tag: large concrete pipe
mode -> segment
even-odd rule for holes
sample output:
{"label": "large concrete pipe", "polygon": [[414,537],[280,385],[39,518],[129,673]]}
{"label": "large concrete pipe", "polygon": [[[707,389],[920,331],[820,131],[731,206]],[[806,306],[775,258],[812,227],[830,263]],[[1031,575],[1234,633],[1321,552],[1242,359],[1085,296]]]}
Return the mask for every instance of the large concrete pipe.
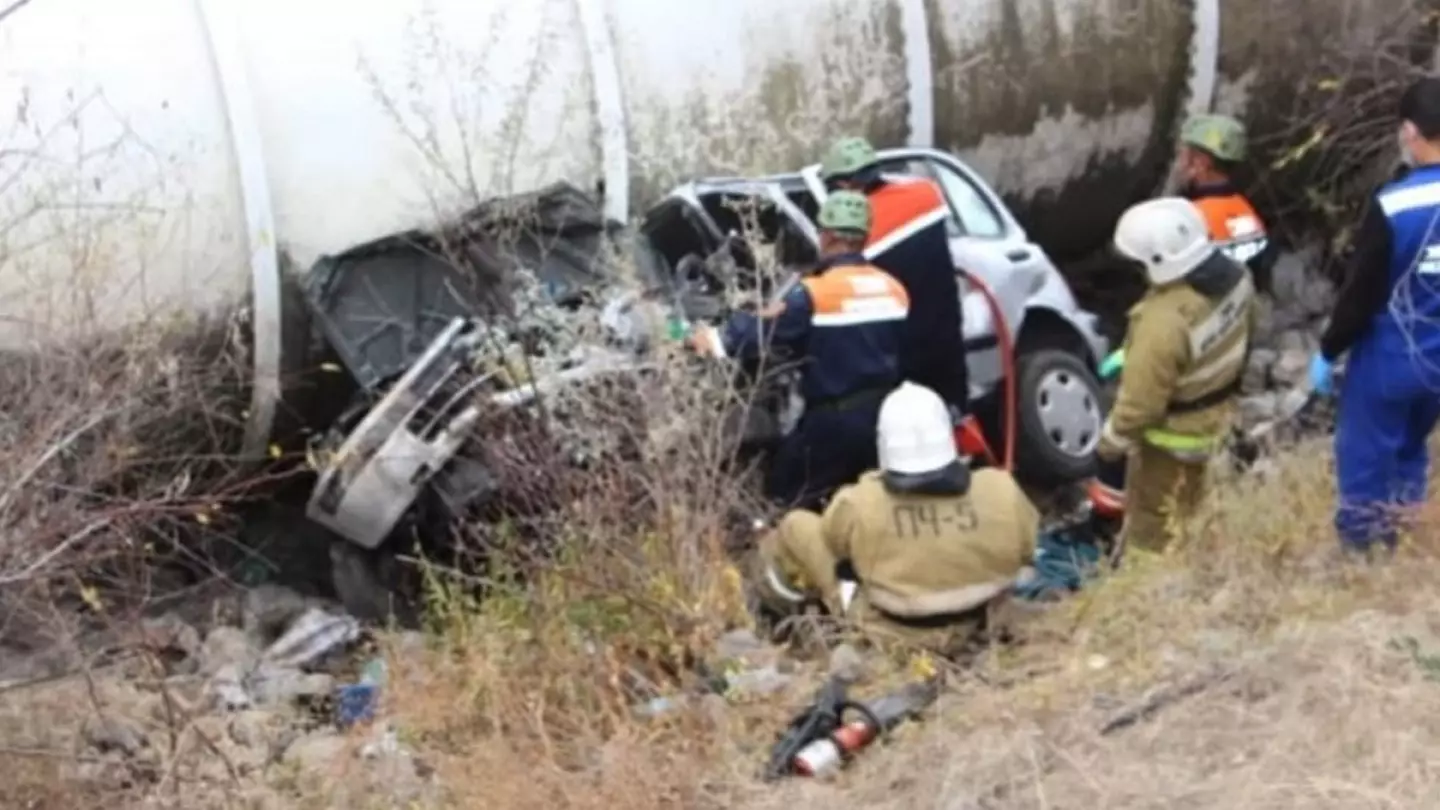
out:
{"label": "large concrete pipe", "polygon": [[863,0],[528,0],[392,0],[367,4],[333,0],[47,0],[23,6],[0,22],[0,109],[13,118],[0,149],[0,345],[71,334],[86,324],[122,325],[155,306],[221,307],[249,297],[253,306],[256,382],[247,449],[264,447],[284,365],[280,307],[281,266],[306,267],[318,257],[458,210],[482,197],[532,188],[562,176],[582,185],[603,182],[609,214],[623,219],[681,175],[773,171],[799,167],[839,133],[861,132],[883,145],[933,145],[961,152],[1005,191],[1036,239],[1060,256],[1081,254],[1102,244],[1122,207],[1163,183],[1179,118],[1219,100],[1245,115],[1259,112],[1296,80],[1325,69],[1306,56],[1338,37],[1376,48],[1372,18],[1408,14],[1418,28],[1421,0]]}

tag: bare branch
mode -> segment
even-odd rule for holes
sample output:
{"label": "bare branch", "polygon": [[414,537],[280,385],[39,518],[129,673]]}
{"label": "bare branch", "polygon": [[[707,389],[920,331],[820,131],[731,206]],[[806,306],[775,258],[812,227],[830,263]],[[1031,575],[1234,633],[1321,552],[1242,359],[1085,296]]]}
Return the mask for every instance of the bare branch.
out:
{"label": "bare branch", "polygon": [[29,4],[32,0],[15,0],[8,5],[0,8],[0,23],[2,23],[9,17],[17,12],[22,8]]}

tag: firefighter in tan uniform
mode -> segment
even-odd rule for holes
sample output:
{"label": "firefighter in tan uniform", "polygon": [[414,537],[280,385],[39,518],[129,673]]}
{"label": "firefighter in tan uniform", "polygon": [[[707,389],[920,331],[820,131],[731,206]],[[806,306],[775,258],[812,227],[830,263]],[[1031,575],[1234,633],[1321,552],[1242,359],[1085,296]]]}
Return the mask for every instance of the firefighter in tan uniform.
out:
{"label": "firefighter in tan uniform", "polygon": [[[876,431],[880,470],[865,473],[858,482],[839,490],[822,515],[802,509],[789,512],[759,544],[757,582],[763,604],[774,613],[791,614],[808,602],[819,601],[834,615],[852,619],[870,641],[923,647],[942,655],[958,653],[986,624],[988,609],[1004,598],[1033,558],[1040,516],[1010,474],[992,468],[973,472],[957,452],[951,419],[944,401],[932,390],[906,382],[892,392],[883,402]],[[851,600],[835,572],[840,562],[848,562],[858,583]]]}
{"label": "firefighter in tan uniform", "polygon": [[1126,459],[1125,521],[1118,549],[1133,546],[1162,552],[1174,540],[1181,522],[1192,513],[1205,493],[1207,464],[1231,424],[1256,317],[1255,290],[1249,271],[1222,253],[1210,240],[1202,212],[1184,198],[1172,197],[1143,202],[1126,211],[1118,224],[1113,244],[1120,254],[1143,265],[1151,287],[1131,311],[1124,346],[1126,358],[1117,398],[1104,426],[1098,452],[1103,460]]}

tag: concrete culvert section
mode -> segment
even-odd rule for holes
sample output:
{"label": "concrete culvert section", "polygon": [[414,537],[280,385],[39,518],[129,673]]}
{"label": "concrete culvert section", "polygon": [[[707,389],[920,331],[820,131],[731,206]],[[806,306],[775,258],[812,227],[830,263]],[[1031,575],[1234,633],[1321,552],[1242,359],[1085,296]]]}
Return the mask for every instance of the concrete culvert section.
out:
{"label": "concrete culvert section", "polygon": [[[1282,4],[1261,12],[1200,0],[1133,9],[1125,3],[987,0],[957,18],[953,9],[921,0],[856,5],[817,0],[788,4],[781,14],[757,1],[689,4],[679,16],[639,0],[547,0],[508,10],[457,2],[400,2],[361,11],[336,5],[148,0],[124,11],[83,0],[31,4],[4,20],[5,108],[20,111],[6,156],[84,154],[82,161],[26,163],[23,182],[6,186],[9,244],[43,244],[54,221],[25,214],[61,205],[53,190],[70,187],[83,197],[65,228],[92,231],[87,256],[108,250],[130,270],[87,282],[107,304],[87,313],[57,299],[57,285],[75,274],[60,250],[7,251],[7,335],[62,333],[79,323],[129,323],[166,302],[190,309],[234,306],[254,295],[257,379],[246,451],[259,456],[293,364],[276,273],[282,264],[307,269],[318,257],[453,215],[490,196],[536,189],[565,177],[585,189],[603,180],[607,216],[626,221],[678,178],[699,173],[773,171],[802,165],[840,130],[868,134],[880,144],[956,148],[990,178],[1041,243],[1065,261],[1103,245],[1120,208],[1163,182],[1174,128],[1185,112],[1217,106],[1253,119],[1256,140],[1304,141],[1266,113],[1284,108],[1292,121],[1328,109],[1325,94],[1292,92],[1304,75],[1332,73],[1344,55],[1397,49],[1434,54],[1413,4],[1306,3],[1303,14]],[[1278,44],[1250,48],[1272,13],[1288,33]],[[161,55],[144,46],[159,29],[173,45]],[[106,149],[76,152],[79,136]]]}
{"label": "concrete culvert section", "polygon": [[[945,798],[956,806],[1040,807],[1065,794],[1117,809],[1187,801],[1200,808],[1374,802],[1428,809],[1435,731],[1422,723],[1376,747],[1401,714],[1386,695],[1424,704],[1436,645],[1424,531],[1402,546],[1400,566],[1349,569],[1330,559],[1331,457],[1304,440],[1329,428],[1332,404],[1306,396],[1306,364],[1334,294],[1316,270],[1336,266],[1359,195],[1390,166],[1392,94],[1412,66],[1436,64],[1433,22],[1418,2],[1029,0],[798,2],[601,0],[325,2],[0,0],[0,464],[10,473],[0,491],[0,806],[196,808],[378,804],[513,808],[893,806]],[[852,759],[838,784],[758,787],[748,779],[776,731],[833,676],[867,704],[938,665],[833,644],[844,629],[805,615],[782,647],[757,628],[753,545],[772,512],[755,494],[769,454],[801,409],[786,355],[734,367],[686,353],[681,337],[785,286],[814,256],[818,182],[803,171],[837,135],[859,134],[936,167],[952,210],[952,259],[994,289],[1017,328],[1018,468],[1077,478],[1108,395],[1092,375],[1104,337],[1118,339],[1135,286],[1103,254],[1119,211],[1165,186],[1177,123],[1201,110],[1235,114],[1252,130],[1255,201],[1286,245],[1247,370],[1239,428],[1217,490],[1174,554],[1102,578],[1080,599],[1020,612],[1013,639],[956,668],[931,718]],[[993,314],[974,288],[964,303],[977,391],[993,399],[1005,389]],[[1243,714],[1270,735],[1263,751],[1212,730]],[[1106,760],[1131,747],[1159,763],[1144,774]],[[1054,500],[1090,519],[1083,496],[1063,487]],[[1317,696],[1375,711],[1317,712]]]}

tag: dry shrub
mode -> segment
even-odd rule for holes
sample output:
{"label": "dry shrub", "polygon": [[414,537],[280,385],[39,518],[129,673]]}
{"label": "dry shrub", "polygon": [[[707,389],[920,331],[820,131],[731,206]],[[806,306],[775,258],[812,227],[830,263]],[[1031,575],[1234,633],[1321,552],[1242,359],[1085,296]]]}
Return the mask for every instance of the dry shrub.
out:
{"label": "dry shrub", "polygon": [[[461,535],[465,548],[490,562],[478,601],[472,579],[431,570],[433,618],[439,647],[421,660],[399,660],[393,708],[437,761],[442,780],[460,806],[553,807],[689,807],[697,800],[695,776],[713,763],[716,739],[689,719],[640,727],[631,716],[636,703],[695,683],[695,665],[723,632],[747,623],[739,573],[729,553],[748,514],[748,477],[737,472],[726,415],[740,402],[721,372],[709,376],[676,346],[661,346],[652,371],[546,399],[530,434],[510,433],[505,453],[488,454],[503,482],[535,466],[547,467],[546,509],[513,508],[498,520],[473,526]],[[565,463],[583,437],[588,461],[581,467]],[[584,437],[566,430],[571,425],[585,425]]]}
{"label": "dry shrub", "polygon": [[0,371],[0,431],[5,449],[4,466],[12,472],[0,500],[0,582],[12,598],[7,607],[15,611],[28,591],[45,603],[72,589],[78,575],[91,587],[106,585],[128,589],[131,597],[143,597],[151,565],[171,556],[195,551],[179,541],[191,538],[208,523],[219,522],[224,504],[247,493],[231,453],[237,446],[242,423],[245,370],[228,324],[187,321],[163,328],[148,326],[99,336],[92,342],[65,344],[9,356]]}
{"label": "dry shrub", "polygon": [[[159,680],[165,665],[145,655],[140,662],[127,658],[142,614],[172,607],[192,582],[213,572],[212,549],[232,542],[227,506],[251,495],[256,475],[232,458],[243,430],[245,366],[231,322],[186,318],[96,334],[93,340],[66,343],[8,356],[0,370],[0,460],[10,472],[0,493],[0,707],[0,806],[85,808],[121,802],[120,786],[134,787],[134,773],[120,765],[99,770],[75,731],[85,722],[129,710],[132,704],[94,686],[107,679]],[[78,673],[68,700],[47,704],[51,677]],[[133,665],[124,674],[103,668],[117,657]],[[168,721],[181,723],[178,711]]]}
{"label": "dry shrub", "polygon": [[[1324,75],[1296,74],[1294,70],[1276,69],[1276,88],[1265,88],[1267,98],[1284,100],[1255,115],[1256,130],[1265,134],[1255,139],[1251,164],[1257,180],[1254,194],[1274,223],[1287,227],[1292,245],[1318,238],[1332,250],[1346,250],[1359,222],[1359,206],[1397,167],[1397,112],[1400,95],[1411,82],[1432,72],[1436,26],[1440,18],[1416,4],[1399,3],[1362,21],[1371,33],[1363,36],[1297,37],[1275,36],[1273,31],[1261,35],[1264,41],[1282,48],[1301,48],[1320,41],[1325,52],[1291,59],[1282,51],[1271,54],[1275,64],[1326,65]],[[1284,30],[1318,23],[1290,14],[1267,21]]]}

